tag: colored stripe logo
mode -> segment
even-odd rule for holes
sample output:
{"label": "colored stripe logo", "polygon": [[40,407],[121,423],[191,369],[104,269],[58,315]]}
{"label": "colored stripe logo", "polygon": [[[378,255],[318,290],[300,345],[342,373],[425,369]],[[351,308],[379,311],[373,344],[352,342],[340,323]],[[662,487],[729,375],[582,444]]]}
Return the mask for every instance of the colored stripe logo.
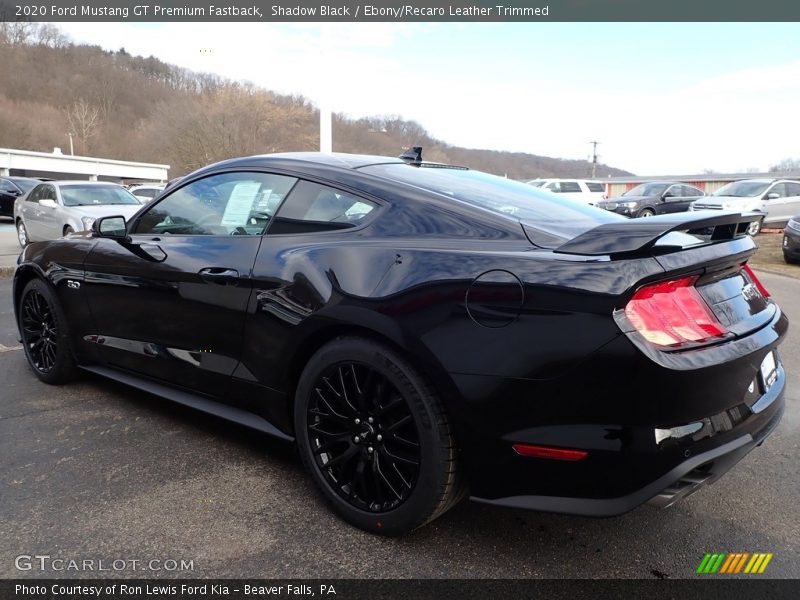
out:
{"label": "colored stripe logo", "polygon": [[699,574],[759,574],[764,573],[773,556],[773,553],[745,553],[706,553],[696,571]]}

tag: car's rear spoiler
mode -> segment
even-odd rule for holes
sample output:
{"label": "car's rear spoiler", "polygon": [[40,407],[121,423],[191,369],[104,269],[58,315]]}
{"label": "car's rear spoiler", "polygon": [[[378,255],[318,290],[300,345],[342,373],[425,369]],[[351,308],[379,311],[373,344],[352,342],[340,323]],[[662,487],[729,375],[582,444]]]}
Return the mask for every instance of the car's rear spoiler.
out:
{"label": "car's rear spoiler", "polygon": [[653,247],[659,239],[671,232],[678,231],[696,232],[709,237],[711,241],[722,241],[745,235],[750,223],[763,218],[763,213],[719,213],[711,215],[709,211],[699,211],[655,216],[650,218],[637,218],[624,221],[602,224],[553,249],[558,253],[590,256],[641,253]]}

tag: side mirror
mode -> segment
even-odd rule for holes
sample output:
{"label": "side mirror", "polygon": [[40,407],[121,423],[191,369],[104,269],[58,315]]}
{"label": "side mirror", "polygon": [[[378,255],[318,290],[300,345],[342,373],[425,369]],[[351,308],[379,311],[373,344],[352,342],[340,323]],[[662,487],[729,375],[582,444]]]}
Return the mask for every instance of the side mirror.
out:
{"label": "side mirror", "polygon": [[780,198],[780,196],[778,193],[774,193],[774,192],[766,195],[765,199],[770,200],[772,200]]}
{"label": "side mirror", "polygon": [[48,199],[46,198],[44,199],[40,199],[38,202],[39,205],[43,207],[54,209],[58,206],[56,201],[52,199]]}
{"label": "side mirror", "polygon": [[127,226],[124,216],[109,216],[100,218],[94,221],[91,229],[94,234],[100,237],[123,240],[127,239]]}
{"label": "side mirror", "polygon": [[18,190],[14,189],[12,190],[8,190],[6,193],[14,197],[19,197],[21,194],[22,193]]}

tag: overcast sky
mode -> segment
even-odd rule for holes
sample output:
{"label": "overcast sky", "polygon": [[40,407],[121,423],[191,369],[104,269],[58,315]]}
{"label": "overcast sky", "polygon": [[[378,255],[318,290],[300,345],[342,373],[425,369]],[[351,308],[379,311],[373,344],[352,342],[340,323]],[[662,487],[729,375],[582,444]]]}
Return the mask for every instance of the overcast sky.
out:
{"label": "overcast sky", "polygon": [[229,78],[247,80],[277,92],[301,94],[317,102],[327,90],[333,110],[355,116],[394,114],[420,122],[434,137],[464,147],[517,151],[566,158],[588,158],[591,140],[598,140],[600,161],[642,175],[689,174],[709,169],[726,172],[755,168],[764,170],[784,158],[800,158],[800,23],[773,24],[577,23],[483,24],[318,24],[63,23],[59,25],[73,40],[155,57],[195,70],[213,72]]}

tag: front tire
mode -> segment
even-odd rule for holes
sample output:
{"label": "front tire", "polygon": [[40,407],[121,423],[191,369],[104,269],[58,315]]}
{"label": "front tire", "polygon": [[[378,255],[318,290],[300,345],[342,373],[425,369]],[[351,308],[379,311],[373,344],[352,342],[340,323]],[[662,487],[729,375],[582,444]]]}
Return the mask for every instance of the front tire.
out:
{"label": "front tire", "polygon": [[53,291],[45,282],[39,279],[33,279],[25,286],[21,296],[18,313],[19,326],[24,351],[29,364],[37,377],[42,381],[49,384],[62,384],[74,378],[77,369],[70,347],[68,327],[66,318]]}
{"label": "front tire", "polygon": [[797,259],[792,257],[786,252],[783,253],[784,261],[788,264],[800,264],[800,259]]}
{"label": "front tire", "polygon": [[25,248],[30,242],[25,225],[21,219],[18,219],[16,225],[18,242],[22,248]]}
{"label": "front tire", "polygon": [[644,208],[638,215],[639,218],[646,218],[655,216],[655,212],[654,210],[649,208]]}
{"label": "front tire", "polygon": [[454,437],[442,404],[436,393],[410,363],[390,348],[369,340],[353,337],[340,337],[325,345],[310,359],[301,376],[295,398],[294,421],[299,450],[303,461],[323,495],[338,515],[351,524],[376,534],[397,535],[411,531],[435,519],[457,503],[463,496]]}

